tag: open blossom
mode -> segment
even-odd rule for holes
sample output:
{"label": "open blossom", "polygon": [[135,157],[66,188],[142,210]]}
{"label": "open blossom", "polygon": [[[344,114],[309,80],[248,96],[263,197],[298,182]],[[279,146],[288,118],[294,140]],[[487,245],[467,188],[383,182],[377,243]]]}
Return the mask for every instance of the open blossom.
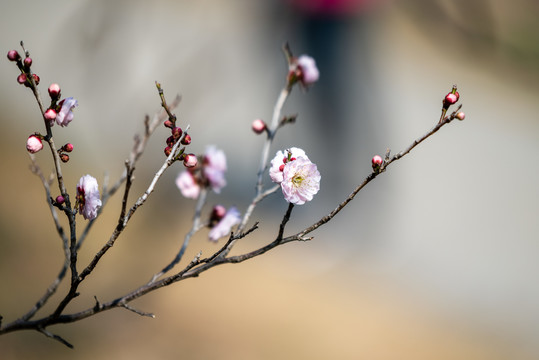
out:
{"label": "open blossom", "polygon": [[283,172],[283,180],[281,183],[281,188],[286,201],[297,205],[301,205],[308,201],[312,200],[314,195],[320,190],[320,182],[321,176],[317,168],[317,166],[308,159],[303,157],[298,157],[296,160],[288,162],[284,167]]}
{"label": "open blossom", "polygon": [[180,173],[176,179],[175,183],[184,197],[193,199],[197,199],[200,193],[200,185],[196,181],[196,180],[191,172],[186,170]]}
{"label": "open blossom", "polygon": [[226,185],[226,180],[224,175],[227,169],[226,157],[223,151],[218,149],[214,146],[209,146],[206,150],[204,157],[203,166],[203,173],[205,177],[208,181],[211,187],[214,192],[219,193],[222,188]]}
{"label": "open blossom", "polygon": [[270,177],[274,183],[281,183],[283,180],[283,172],[285,164],[289,162],[301,157],[308,160],[308,158],[303,150],[295,147],[293,147],[284,151],[278,151],[275,156],[271,162],[271,166],[269,170]]}
{"label": "open blossom", "polygon": [[226,213],[222,219],[210,230],[209,235],[209,239],[214,242],[221,238],[230,234],[232,227],[240,223],[241,220],[240,216],[240,212],[235,207],[231,207]]}
{"label": "open blossom", "polygon": [[56,117],[56,123],[61,126],[64,127],[68,125],[72,120],[74,116],[72,111],[74,107],[78,105],[78,101],[71,97],[68,98],[64,99],[62,102],[62,106]]}
{"label": "open blossom", "polygon": [[100,208],[102,204],[99,193],[97,180],[93,177],[89,175],[84,175],[86,176],[81,177],[77,186],[77,197],[79,209],[79,214],[82,214],[85,219],[90,220],[96,218],[98,209]]}
{"label": "open blossom", "polygon": [[319,78],[319,71],[316,65],[315,60],[311,57],[306,55],[302,55],[297,59],[297,63],[300,69],[301,69],[301,73],[300,80],[304,86],[308,86],[314,84]]}

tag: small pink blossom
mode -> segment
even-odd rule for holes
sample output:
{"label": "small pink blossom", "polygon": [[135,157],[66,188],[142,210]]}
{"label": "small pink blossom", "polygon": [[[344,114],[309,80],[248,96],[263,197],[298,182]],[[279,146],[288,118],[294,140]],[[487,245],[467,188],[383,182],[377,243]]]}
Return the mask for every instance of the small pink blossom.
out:
{"label": "small pink blossom", "polygon": [[191,153],[192,154],[187,154],[185,155],[183,163],[185,167],[190,168],[192,168],[196,166],[198,162],[196,155]]}
{"label": "small pink blossom", "polygon": [[316,165],[306,158],[300,156],[297,160],[289,162],[284,166],[283,173],[283,180],[281,183],[281,188],[286,201],[297,205],[301,205],[308,201],[312,200],[314,195],[320,190],[320,181],[321,177]]}
{"label": "small pink blossom", "polygon": [[186,170],[178,175],[175,182],[180,191],[184,197],[193,199],[197,199],[200,193],[200,185],[196,181],[193,175],[190,171]]}
{"label": "small pink blossom", "polygon": [[302,157],[308,160],[308,158],[303,150],[295,147],[293,147],[284,151],[278,151],[275,156],[271,162],[271,166],[269,170],[270,177],[274,183],[281,183],[283,180],[283,172],[284,166],[289,160],[289,154],[290,156],[290,160],[296,159]]}
{"label": "small pink blossom", "polygon": [[62,106],[56,117],[56,123],[61,126],[64,127],[68,125],[72,120],[74,116],[73,112],[72,111],[78,104],[77,100],[71,97],[67,98],[62,101]]}
{"label": "small pink blossom", "polygon": [[40,138],[34,135],[30,135],[27,140],[26,147],[27,151],[33,154],[39,152],[44,147]]}
{"label": "small pink blossom", "polygon": [[311,57],[306,55],[302,55],[297,59],[297,63],[300,69],[301,69],[301,73],[300,80],[304,86],[309,86],[315,83],[319,78],[319,71],[316,65],[315,60]]}
{"label": "small pink blossom", "polygon": [[235,207],[231,207],[226,213],[222,219],[210,230],[209,235],[209,239],[215,242],[219,239],[230,234],[232,227],[240,223],[241,220],[240,216],[240,212]]}
{"label": "small pink blossom", "polygon": [[209,146],[206,150],[203,163],[203,173],[207,180],[208,180],[211,187],[214,192],[219,193],[222,188],[226,185],[226,180],[224,175],[227,169],[226,157],[224,152],[220,150],[213,146]]}
{"label": "small pink blossom", "polygon": [[261,119],[255,119],[252,123],[252,129],[256,134],[260,134],[266,131],[267,127],[265,122]]}
{"label": "small pink blossom", "polygon": [[99,193],[97,180],[93,177],[89,175],[84,175],[86,176],[81,177],[77,186],[77,197],[79,208],[79,214],[82,214],[85,219],[91,220],[97,217],[97,210],[101,207],[102,203],[100,199],[100,193]]}

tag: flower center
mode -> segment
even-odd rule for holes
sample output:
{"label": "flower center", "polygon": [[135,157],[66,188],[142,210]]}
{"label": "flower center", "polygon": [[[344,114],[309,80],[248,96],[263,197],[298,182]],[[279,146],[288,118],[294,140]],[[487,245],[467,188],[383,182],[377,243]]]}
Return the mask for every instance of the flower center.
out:
{"label": "flower center", "polygon": [[296,174],[292,179],[292,182],[296,187],[300,187],[301,185],[301,184],[305,178],[300,174]]}

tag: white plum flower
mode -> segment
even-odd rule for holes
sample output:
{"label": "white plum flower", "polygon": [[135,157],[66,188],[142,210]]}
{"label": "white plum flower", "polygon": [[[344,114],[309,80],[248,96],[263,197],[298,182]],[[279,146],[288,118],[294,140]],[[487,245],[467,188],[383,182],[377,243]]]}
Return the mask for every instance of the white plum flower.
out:
{"label": "white plum flower", "polygon": [[60,110],[57,114],[55,119],[57,124],[63,127],[67,126],[72,120],[74,116],[72,111],[78,104],[77,100],[71,97],[70,97],[63,100],[62,101],[62,106]]}
{"label": "white plum flower", "polygon": [[222,188],[226,185],[225,173],[227,169],[226,157],[224,152],[218,149],[214,146],[209,146],[206,150],[204,157],[203,166],[203,173],[206,178],[209,182],[209,184],[214,192],[219,193]]}
{"label": "white plum flower", "polygon": [[305,55],[301,55],[297,60],[297,64],[301,71],[301,75],[299,79],[303,86],[307,87],[315,83],[319,78],[319,71],[316,65],[315,61],[312,57]]}
{"label": "white plum flower", "polygon": [[77,198],[79,210],[79,214],[82,214],[85,219],[90,220],[96,218],[98,209],[100,208],[102,204],[99,193],[97,180],[93,177],[89,175],[84,175],[86,176],[81,177],[77,186]]}
{"label": "white plum flower", "polygon": [[278,151],[275,156],[271,162],[271,166],[269,170],[270,177],[274,183],[281,183],[283,180],[283,173],[284,165],[289,162],[301,157],[308,160],[307,156],[303,150],[295,147],[293,147],[284,151]]}
{"label": "white plum flower", "polygon": [[312,200],[314,195],[320,190],[320,182],[321,176],[316,165],[306,158],[300,157],[295,160],[286,163],[283,170],[283,181],[280,183],[282,191],[286,201],[297,205],[301,205],[308,201]]}
{"label": "white plum flower", "polygon": [[236,207],[231,207],[217,224],[210,230],[209,235],[209,239],[215,242],[219,239],[230,234],[232,227],[240,223],[241,219],[240,214]]}
{"label": "white plum flower", "polygon": [[179,174],[175,181],[177,186],[184,197],[193,199],[197,199],[200,193],[200,185],[196,181],[193,175],[189,170],[185,170]]}

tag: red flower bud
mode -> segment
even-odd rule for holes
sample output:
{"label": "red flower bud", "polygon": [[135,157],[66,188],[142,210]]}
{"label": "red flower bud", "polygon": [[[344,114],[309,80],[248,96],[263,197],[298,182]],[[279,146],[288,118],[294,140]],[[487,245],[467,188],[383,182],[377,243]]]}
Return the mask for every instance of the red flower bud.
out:
{"label": "red flower bud", "polygon": [[33,80],[34,78],[35,85],[38,85],[40,81],[40,77],[36,74],[32,74]]}
{"label": "red flower bud", "polygon": [[66,144],[61,148],[66,152],[72,152],[74,148],[74,146],[70,143],[68,143]]}
{"label": "red flower bud", "polygon": [[191,139],[192,140],[190,135],[189,134],[185,134],[184,138],[181,140],[181,144],[184,145],[189,145],[191,143]]}
{"label": "red flower bud", "polygon": [[69,160],[69,155],[64,153],[61,153],[60,156],[60,160],[65,163],[67,163]]}
{"label": "red flower bud", "polygon": [[453,93],[449,93],[445,96],[444,101],[444,105],[450,105],[454,104],[458,101],[459,97],[458,92],[454,94]]}
{"label": "red flower bud", "polygon": [[174,127],[172,130],[172,135],[175,140],[179,139],[181,136],[183,132],[181,128],[179,127]]}
{"label": "red flower bud", "polygon": [[21,74],[17,77],[17,82],[20,84],[25,84],[27,80],[27,78],[26,74],[23,73]]}
{"label": "red flower bud", "polygon": [[171,136],[167,138],[166,141],[167,146],[172,147],[174,145],[175,141],[173,137],[174,136]]}
{"label": "red flower bud", "polygon": [[11,61],[17,61],[21,58],[19,54],[16,50],[9,50],[7,54],[7,58]]}
{"label": "red flower bud", "polygon": [[164,126],[168,128],[171,128],[171,130],[174,126],[175,125],[171,122],[173,121],[167,120],[165,121],[164,122]]}
{"label": "red flower bud", "polygon": [[56,118],[57,114],[55,110],[50,108],[51,109],[47,109],[44,115],[44,118],[50,122],[53,122]]}
{"label": "red flower bud", "polygon": [[170,154],[172,150],[172,147],[171,146],[167,146],[164,150],[165,155],[168,157]]}
{"label": "red flower bud", "polygon": [[61,205],[65,202],[65,198],[61,195],[59,195],[58,197],[57,195],[55,202],[60,205]]}
{"label": "red flower bud", "polygon": [[30,57],[26,57],[23,62],[24,66],[27,68],[29,68],[32,64],[32,59]]}

